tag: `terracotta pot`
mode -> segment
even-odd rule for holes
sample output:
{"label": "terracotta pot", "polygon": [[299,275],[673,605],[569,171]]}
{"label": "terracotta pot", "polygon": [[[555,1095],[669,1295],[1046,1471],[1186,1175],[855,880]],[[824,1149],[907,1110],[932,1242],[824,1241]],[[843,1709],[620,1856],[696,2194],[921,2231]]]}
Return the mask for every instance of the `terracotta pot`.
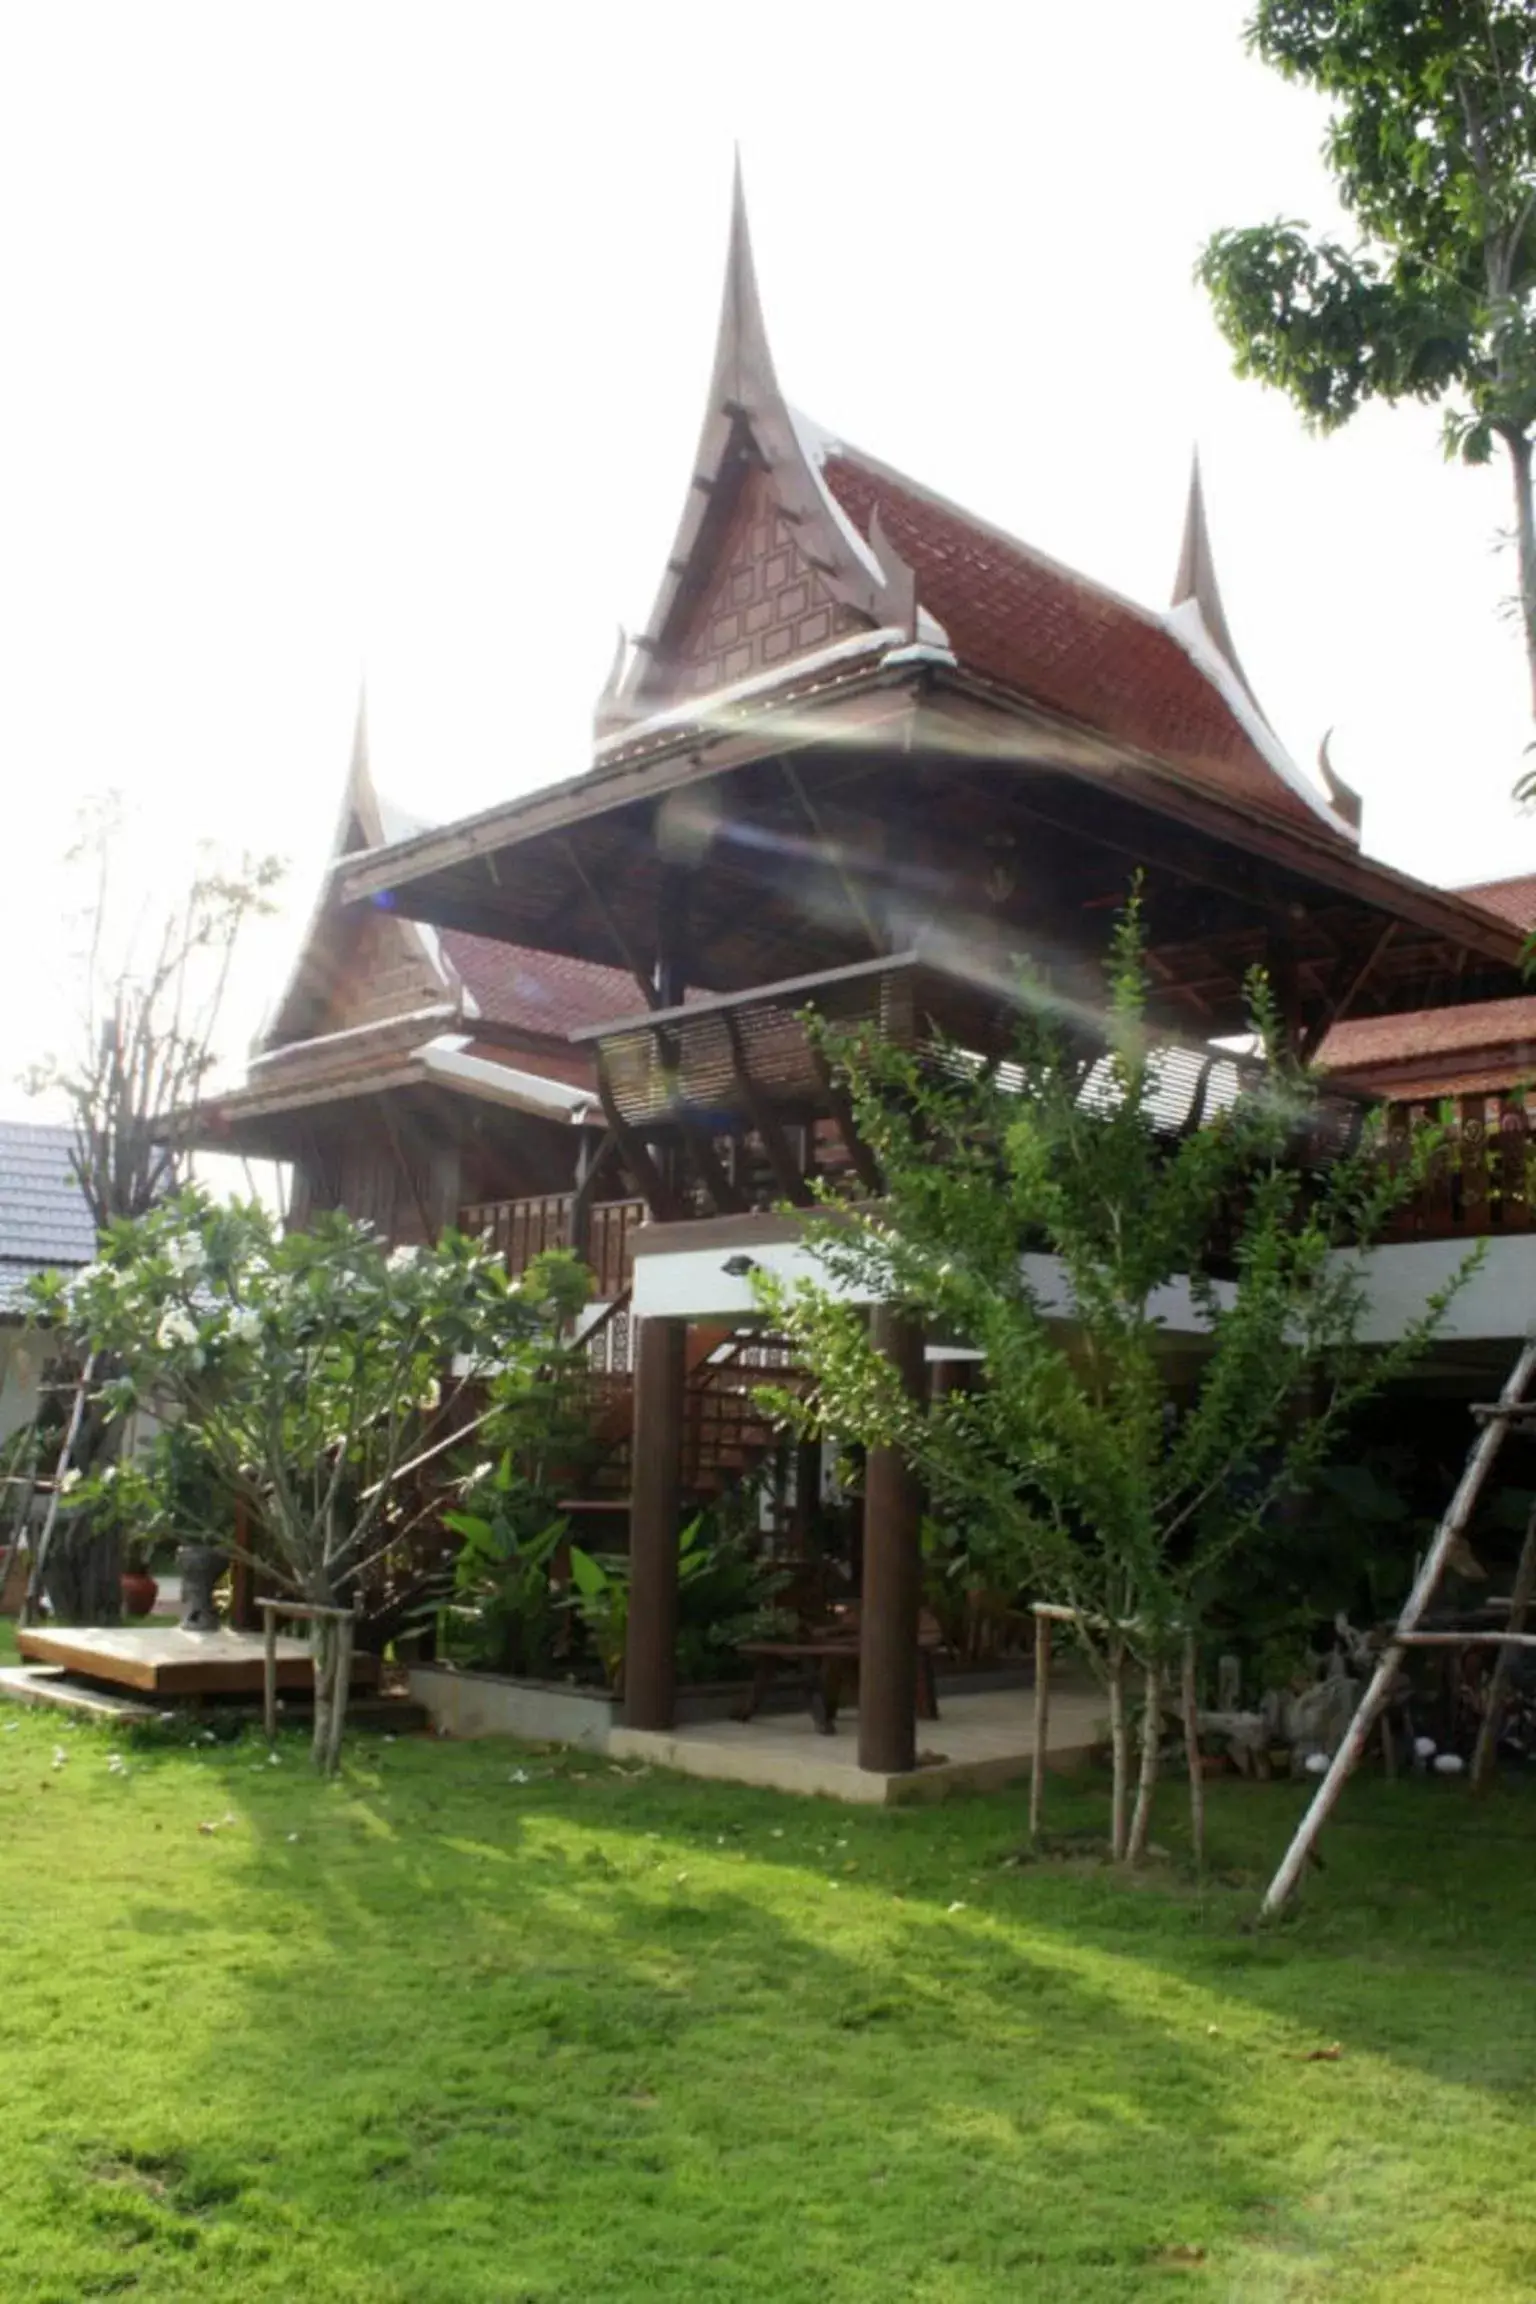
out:
{"label": "terracotta pot", "polygon": [[125,1571],[120,1578],[121,1602],[125,1616],[136,1619],[146,1618],[152,1613],[158,1594],[158,1583],[149,1573],[141,1571]]}

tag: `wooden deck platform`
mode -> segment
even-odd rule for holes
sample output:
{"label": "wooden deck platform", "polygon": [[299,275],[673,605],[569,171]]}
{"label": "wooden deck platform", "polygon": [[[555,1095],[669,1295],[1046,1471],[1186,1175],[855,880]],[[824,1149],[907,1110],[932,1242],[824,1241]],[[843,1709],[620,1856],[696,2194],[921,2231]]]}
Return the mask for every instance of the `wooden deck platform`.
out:
{"label": "wooden deck platform", "polygon": [[[17,1648],[25,1662],[57,1666],[84,1680],[161,1697],[201,1695],[260,1695],[263,1683],[263,1637],[226,1630],[207,1633],[187,1632],[174,1625],[152,1624],[122,1627],[18,1628]],[[281,1690],[309,1691],[314,1681],[308,1642],[280,1637],[277,1646],[277,1679]],[[353,1686],[370,1689],[378,1681],[378,1658],[356,1651],[352,1664]]]}

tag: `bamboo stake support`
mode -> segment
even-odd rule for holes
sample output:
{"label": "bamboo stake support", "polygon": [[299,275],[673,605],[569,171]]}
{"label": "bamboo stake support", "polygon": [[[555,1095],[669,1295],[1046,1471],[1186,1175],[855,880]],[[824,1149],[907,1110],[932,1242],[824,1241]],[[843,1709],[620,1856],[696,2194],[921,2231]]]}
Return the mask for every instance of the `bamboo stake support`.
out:
{"label": "bamboo stake support", "polygon": [[1031,1759],[1029,1830],[1032,1844],[1038,1845],[1042,1816],[1048,1730],[1052,1639],[1050,1614],[1038,1607],[1035,1612],[1034,1744]]}
{"label": "bamboo stake support", "polygon": [[1109,1696],[1113,1766],[1110,1841],[1112,1859],[1118,1864],[1126,1855],[1128,1767],[1125,1683],[1126,1651],[1117,1644],[1112,1649],[1109,1664]]}
{"label": "bamboo stake support", "polygon": [[343,1704],[349,1683],[356,1610],[295,1601],[287,1598],[264,1596],[254,1602],[264,1618],[263,1699],[264,1730],[269,1740],[275,1739],[277,1728],[277,1624],[280,1617],[310,1621],[319,1619],[333,1621],[340,1627],[338,1685]]}
{"label": "bamboo stake support", "polygon": [[1181,1704],[1189,1785],[1191,1840],[1196,1865],[1203,1865],[1205,1816],[1203,1766],[1198,1726],[1197,1650],[1194,1633],[1186,1633],[1181,1660]]}
{"label": "bamboo stake support", "polygon": [[[1485,1710],[1474,1752],[1471,1773],[1471,1788],[1475,1794],[1487,1790],[1495,1770],[1500,1717],[1506,1701],[1514,1663],[1513,1637],[1500,1648],[1486,1694]],[[1522,1633],[1536,1590],[1536,1506],[1529,1516],[1517,1567],[1506,1630],[1512,1637]]]}
{"label": "bamboo stake support", "polygon": [[[1278,1913],[1293,1893],[1318,1838],[1387,1703],[1406,1646],[1436,1590],[1452,1547],[1465,1530],[1512,1418],[1536,1374],[1536,1341],[1525,1343],[1494,1410],[1487,1415],[1450,1504],[1425,1557],[1394,1632],[1377,1665],[1349,1727],[1267,1891],[1261,1908],[1264,1917]],[[1435,1636],[1424,1635],[1419,1645]]]}
{"label": "bamboo stake support", "polygon": [[263,1705],[264,1731],[269,1742],[275,1741],[277,1730],[277,1612],[270,1604],[257,1602],[264,1610],[264,1660]]}

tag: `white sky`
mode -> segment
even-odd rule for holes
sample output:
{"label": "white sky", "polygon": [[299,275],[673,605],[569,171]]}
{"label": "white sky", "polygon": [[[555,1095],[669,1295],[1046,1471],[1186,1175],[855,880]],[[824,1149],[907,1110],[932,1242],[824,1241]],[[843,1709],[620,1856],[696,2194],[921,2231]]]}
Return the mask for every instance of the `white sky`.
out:
{"label": "white sky", "polygon": [[1447,882],[1536,868],[1536,833],[1507,799],[1527,733],[1521,651],[1498,606],[1511,590],[1505,477],[1443,466],[1432,412],[1372,413],[1334,442],[1308,440],[1287,402],[1235,379],[1190,268],[1208,229],[1283,214],[1327,220],[1318,108],[1243,57],[1241,0],[803,3],[762,12],[674,0],[633,7],[198,0],[190,6],[52,3],[0,12],[0,300],[7,340],[0,435],[0,736],[8,961],[0,1026],[0,1111],[29,1110],[11,1076],[63,1030],[57,880],[78,797],[117,783],[149,826],[128,867],[146,886],[174,871],[178,840],[205,833],[293,858],[289,915],[250,955],[235,1036],[243,1038],[288,957],[333,823],[364,666],[377,778],[407,808],[445,818],[577,769],[618,622],[644,619],[689,475],[719,298],[733,138],[741,139],[761,285],[781,378],[791,398],[852,440],[1120,590],[1163,604],[1176,560],[1190,446],[1199,437],[1224,598],[1249,675],[1286,742],[1305,761],[1331,723],[1337,767],[1365,793],[1367,846],[1404,868]]}

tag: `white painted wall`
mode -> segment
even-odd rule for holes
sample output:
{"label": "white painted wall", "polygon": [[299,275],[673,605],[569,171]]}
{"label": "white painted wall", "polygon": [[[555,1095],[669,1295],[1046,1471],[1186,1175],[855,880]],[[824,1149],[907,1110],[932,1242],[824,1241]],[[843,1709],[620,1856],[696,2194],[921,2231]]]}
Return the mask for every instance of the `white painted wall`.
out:
{"label": "white painted wall", "polygon": [[[723,1269],[728,1258],[750,1253],[758,1268],[786,1282],[827,1279],[814,1256],[800,1243],[776,1240],[755,1244],[749,1235],[729,1246],[636,1254],[633,1310],[638,1317],[684,1317],[697,1320],[750,1321],[757,1311],[751,1274],[734,1276]],[[1488,1241],[1480,1264],[1452,1304],[1438,1334],[1446,1340],[1514,1340],[1536,1329],[1536,1235]],[[1361,1333],[1366,1342],[1394,1341],[1468,1259],[1465,1243],[1395,1243],[1364,1252],[1370,1306]],[[1023,1261],[1047,1311],[1070,1319],[1072,1306],[1059,1260],[1032,1254]],[[1198,1335],[1202,1324],[1186,1283],[1161,1290],[1153,1309],[1171,1335]],[[1230,1284],[1220,1290],[1230,1300]]]}
{"label": "white painted wall", "polygon": [[[638,1317],[684,1317],[697,1320],[748,1321],[758,1310],[751,1274],[736,1276],[723,1269],[728,1258],[750,1253],[758,1269],[790,1284],[811,1280],[831,1285],[817,1258],[801,1243],[777,1241],[756,1245],[749,1240],[729,1248],[687,1249],[637,1255],[634,1268],[633,1310]],[[1070,1298],[1059,1259],[1031,1254],[1024,1259],[1025,1268],[1047,1312],[1067,1319],[1072,1315]],[[1158,1318],[1173,1332],[1194,1333],[1200,1326],[1187,1284],[1180,1283],[1160,1292],[1153,1305]],[[853,1292],[837,1289],[854,1301],[868,1301]]]}

